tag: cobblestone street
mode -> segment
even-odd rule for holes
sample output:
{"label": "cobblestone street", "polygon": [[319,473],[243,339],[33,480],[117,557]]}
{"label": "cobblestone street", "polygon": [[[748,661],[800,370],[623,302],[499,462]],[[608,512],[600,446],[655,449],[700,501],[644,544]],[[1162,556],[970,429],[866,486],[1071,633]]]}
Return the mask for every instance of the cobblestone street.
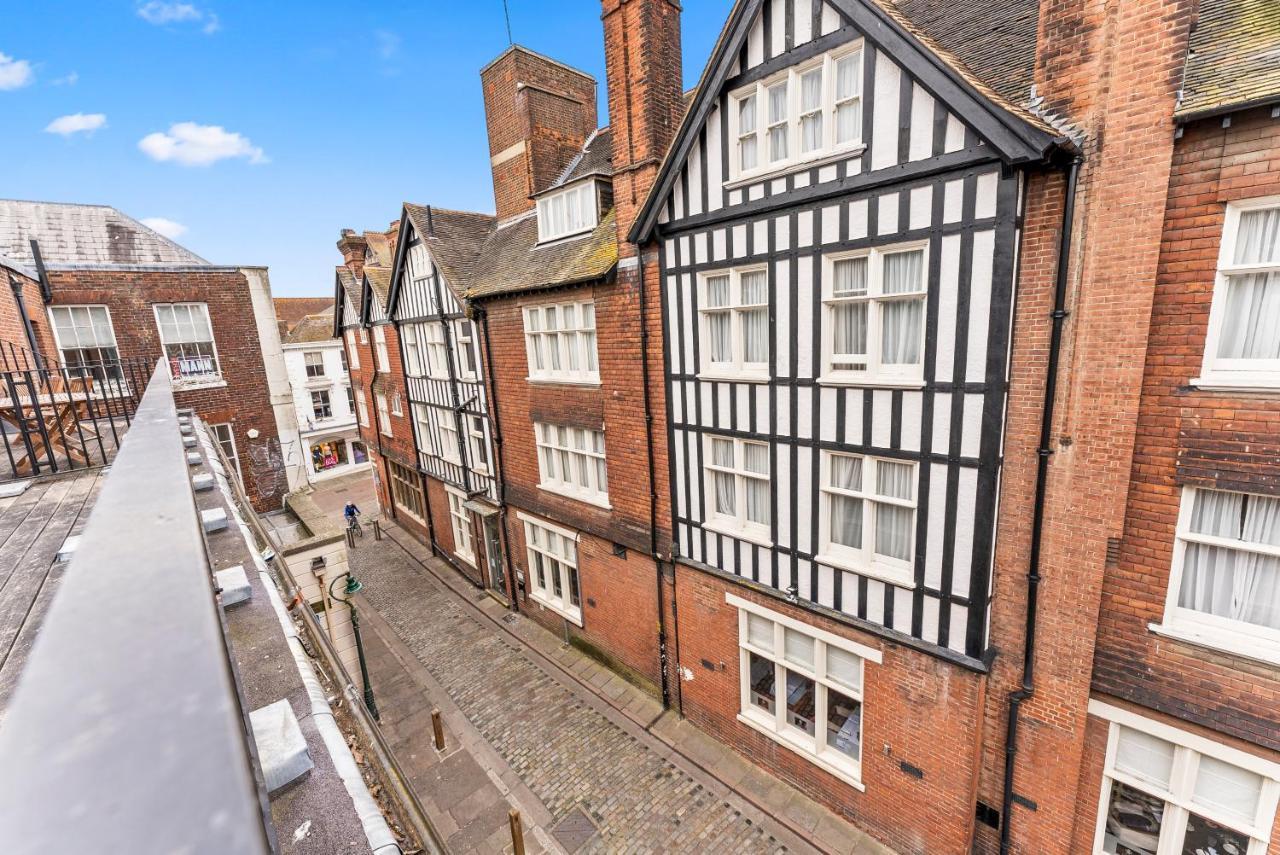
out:
{"label": "cobblestone street", "polygon": [[[501,761],[488,775],[522,787],[545,808],[545,830],[531,843],[566,852],[683,852],[766,853],[792,851],[884,852],[869,839],[778,781],[762,797],[790,815],[793,826],[821,845],[819,849],[684,760],[636,721],[652,725],[662,714],[660,704],[640,696],[629,708],[639,712],[630,719],[591,696],[584,687],[555,674],[522,636],[531,632],[557,642],[530,622],[507,614],[487,595],[452,584],[454,571],[432,558],[429,569],[396,544],[407,537],[392,526],[388,538],[378,542],[366,537],[352,554],[352,565],[365,585],[364,598],[379,614],[369,616],[374,635],[394,633],[396,639],[373,639],[411,652],[447,699],[409,689],[384,650],[371,650],[373,681],[384,723],[397,754],[411,754],[408,765],[440,763],[436,778],[454,758],[435,759],[428,704],[453,707]],[[508,805],[478,793],[483,776],[472,773],[458,798],[468,797],[479,806],[456,821],[459,827],[440,830],[459,851],[510,851],[509,837],[501,834]],[[621,681],[589,662],[601,675],[590,682],[612,697],[624,697]],[[734,756],[722,761],[744,778],[749,764]],[[461,827],[487,810],[491,817],[476,828]],[[430,796],[442,809],[450,810],[449,799]],[[504,631],[493,620],[518,629],[520,637]],[[584,657],[575,650],[560,645],[566,657]]]}

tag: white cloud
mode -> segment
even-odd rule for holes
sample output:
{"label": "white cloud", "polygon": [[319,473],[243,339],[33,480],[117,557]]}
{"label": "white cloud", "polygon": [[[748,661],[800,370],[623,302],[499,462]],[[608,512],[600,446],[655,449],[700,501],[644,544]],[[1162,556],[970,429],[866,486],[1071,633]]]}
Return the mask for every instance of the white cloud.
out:
{"label": "white cloud", "polygon": [[401,42],[400,36],[387,30],[374,30],[374,35],[376,43],[376,50],[379,57],[385,60],[391,59],[398,53]]}
{"label": "white cloud", "polygon": [[174,24],[199,24],[204,33],[211,34],[220,30],[220,21],[215,13],[202,9],[191,3],[166,0],[140,0],[137,6],[137,15],[152,25],[163,26]]}
{"label": "white cloud", "polygon": [[206,166],[225,159],[243,158],[256,165],[269,162],[262,149],[253,145],[249,139],[238,133],[226,131],[222,126],[202,125],[192,122],[182,122],[171,125],[168,132],[156,132],[148,135],[139,142],[138,147],[152,159],[161,162],[174,162],[186,166]]}
{"label": "white cloud", "polygon": [[79,77],[78,72],[73,71],[62,77],[53,79],[50,84],[57,86],[66,85],[75,85],[78,81]]}
{"label": "white cloud", "polygon": [[141,219],[142,224],[168,238],[175,239],[186,233],[189,229],[184,225],[168,219],[160,217],[154,217]]}
{"label": "white cloud", "polygon": [[106,126],[106,115],[99,113],[92,114],[76,113],[56,118],[44,130],[49,133],[59,134],[68,137],[77,133],[91,133]]}
{"label": "white cloud", "polygon": [[17,60],[0,52],[0,90],[12,90],[21,88],[33,82],[34,78],[34,73],[28,60]]}

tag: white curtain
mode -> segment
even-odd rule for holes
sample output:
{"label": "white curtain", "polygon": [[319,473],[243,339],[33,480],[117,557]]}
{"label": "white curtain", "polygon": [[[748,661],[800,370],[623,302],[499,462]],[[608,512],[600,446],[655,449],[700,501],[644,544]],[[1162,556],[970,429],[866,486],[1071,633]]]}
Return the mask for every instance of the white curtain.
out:
{"label": "white curtain", "polygon": [[[714,475],[715,495],[715,503],[716,511],[728,515],[736,515],[736,499],[735,476],[731,473],[716,471]],[[712,440],[711,454],[712,464],[718,467],[733,468],[734,460],[734,448],[731,440]]]}
{"label": "white curtain", "polygon": [[755,96],[749,96],[739,101],[738,132],[741,136],[756,131],[756,100]]}
{"label": "white curtain", "polygon": [[[767,309],[762,308],[740,313],[743,339],[743,361],[750,363],[763,363],[768,361],[769,348],[768,344],[769,330]],[[754,271],[741,274],[740,285],[740,304],[745,305],[768,304],[768,286],[767,273],[763,271]]]}
{"label": "white curtain", "polygon": [[1220,358],[1241,359],[1280,359],[1280,273],[1259,273],[1228,277],[1228,291],[1225,314],[1217,353]]}
{"label": "white curtain", "polygon": [[[1280,559],[1243,550],[1191,542],[1186,544],[1179,602],[1181,607],[1280,630]],[[1280,499],[1201,489],[1196,491],[1190,527],[1192,532],[1280,547]]]}
{"label": "white curtain", "polygon": [[[747,477],[745,485],[747,520],[765,525],[770,522],[769,482],[763,479]],[[768,447],[761,444],[747,443],[743,445],[744,459],[744,469],[749,472],[767,476],[770,470],[768,455]]]}
{"label": "white curtain", "polygon": [[881,319],[881,363],[888,365],[911,365],[921,363],[921,341],[924,299],[887,301],[880,303]]}
{"label": "white curtain", "polygon": [[[863,512],[863,499],[832,493],[830,499],[830,537],[832,542],[859,549],[862,545]],[[860,491],[862,483],[862,458],[842,455],[832,455],[830,459],[830,487],[851,491]]]}
{"label": "white curtain", "polygon": [[1280,208],[1243,212],[1240,217],[1233,264],[1264,264],[1280,262]]}
{"label": "white curtain", "polygon": [[[867,304],[863,302],[845,302],[833,304],[832,309],[833,332],[832,343],[834,361],[841,363],[838,367],[849,367],[864,368],[867,349]],[[840,357],[858,356],[857,365],[848,365],[849,360]]]}
{"label": "white curtain", "polygon": [[771,161],[785,159],[788,155],[788,126],[786,122],[788,115],[788,106],[787,83],[780,83],[767,90],[768,98],[768,115],[770,127],[768,132],[769,144],[769,156]]}
{"label": "white curtain", "polygon": [[833,279],[832,292],[834,297],[840,297],[861,296],[867,294],[867,257],[843,259],[836,261],[833,267]]}
{"label": "white curtain", "polygon": [[860,93],[861,52],[858,51],[837,61],[836,78],[836,143],[843,143],[858,139],[861,135],[861,99],[857,97]]}
{"label": "white curtain", "polygon": [[[877,502],[875,510],[876,514],[875,551],[879,554],[906,561],[910,559],[914,532],[914,509]],[[914,498],[914,469],[911,465],[884,461],[876,461],[876,491],[878,495],[907,500]]]}
{"label": "white curtain", "polygon": [[823,117],[821,109],[822,93],[822,69],[818,68],[801,76],[801,150],[805,152],[815,151],[822,146],[822,121]]}

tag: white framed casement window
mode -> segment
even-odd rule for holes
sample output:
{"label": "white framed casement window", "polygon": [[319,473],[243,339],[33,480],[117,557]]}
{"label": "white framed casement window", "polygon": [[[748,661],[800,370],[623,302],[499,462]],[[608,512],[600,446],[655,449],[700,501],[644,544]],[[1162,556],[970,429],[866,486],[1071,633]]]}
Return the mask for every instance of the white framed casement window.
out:
{"label": "white framed casement window", "polygon": [[373,327],[373,335],[375,350],[377,370],[381,372],[388,372],[390,368],[389,358],[384,325],[377,325]]}
{"label": "white framed casement window", "polygon": [[359,340],[361,345],[369,345],[369,339],[367,329],[362,326],[359,329]]}
{"label": "white framed casement window", "polygon": [[358,370],[361,366],[354,331],[348,329],[345,336],[347,345],[348,361],[350,368]]}
{"label": "white framed casement window", "polygon": [[1273,390],[1280,390],[1280,196],[1227,204],[1222,240],[1200,377],[1191,381],[1196,386]]}
{"label": "white framed casement window", "polygon": [[355,403],[360,426],[365,427],[369,427],[369,416],[366,398],[363,390],[361,388],[358,392],[355,398]]}
{"label": "white framed casement window", "polygon": [[230,423],[209,424],[210,432],[218,443],[223,453],[236,469],[237,476],[243,485],[242,474],[235,441],[233,428]]}
{"label": "white framed casement window", "polygon": [[317,351],[307,351],[303,353],[305,374],[307,380],[325,378],[324,357],[323,352]]}
{"label": "white framed casement window", "polygon": [[425,524],[426,517],[425,502],[418,473],[414,470],[389,459],[386,459],[388,469],[391,495],[398,512],[404,512],[420,523]]}
{"label": "white framed casement window", "polygon": [[705,436],[704,485],[703,493],[706,498],[706,527],[767,545],[771,543],[770,472],[769,446],[765,443],[712,435]]}
{"label": "white framed casement window", "polygon": [[350,385],[343,385],[348,406],[348,413],[353,414],[357,413],[356,396],[354,391]]}
{"label": "white framed casement window", "polygon": [[98,379],[120,378],[119,355],[109,308],[102,305],[84,305],[80,306],[49,306],[48,311],[52,324],[55,340],[62,360],[68,368],[86,370]]}
{"label": "white framed casement window", "polygon": [[419,324],[403,324],[400,328],[401,341],[404,353],[404,365],[406,376],[419,377],[424,376],[424,364],[422,350],[419,340]]}
{"label": "white framed casement window", "polygon": [[522,512],[517,513],[523,523],[529,569],[529,592],[532,599],[581,627],[582,617],[578,565],[577,533],[534,518]]}
{"label": "white framed casement window", "polygon": [[175,303],[171,304],[154,304],[154,311],[162,345],[174,379],[196,381],[217,379],[221,377],[218,357],[206,303]]}
{"label": "white framed casement window", "polygon": [[739,627],[740,721],[757,730],[860,790],[865,661],[881,663],[881,653],[728,593],[725,601],[738,609]]}
{"label": "white framed casement window", "polygon": [[464,319],[456,322],[454,327],[455,333],[458,378],[464,381],[475,381],[478,377],[478,360],[473,321]]}
{"label": "white framed casement window", "polygon": [[341,370],[344,374],[349,371],[349,367],[345,348],[339,346],[338,352]]}
{"label": "white framed casement window", "polygon": [[310,393],[313,416],[314,420],[318,421],[332,418],[332,407],[329,390],[315,390]]}
{"label": "white framed casement window", "polygon": [[427,375],[434,379],[448,379],[449,375],[448,360],[448,352],[445,340],[445,330],[442,323],[435,322],[423,324],[419,327],[425,344],[426,368]]}
{"label": "white framed casement window", "polygon": [[1185,853],[1266,855],[1280,792],[1280,765],[1110,704],[1091,699],[1088,712],[1110,722],[1093,852],[1114,855],[1178,855]]}
{"label": "white framed casement window", "polygon": [[402,398],[400,392],[396,391],[392,395],[390,399],[390,406],[391,414],[399,417],[403,417],[403,413]]}
{"label": "white framed casement window", "polygon": [[929,244],[924,242],[823,256],[823,282],[822,375],[819,382],[911,386],[923,385],[924,346]]}
{"label": "white framed casement window", "polygon": [[753,83],[729,95],[730,138],[734,143],[727,182],[744,181],[856,152],[862,147],[862,44],[860,40]]}
{"label": "white framed casement window", "polygon": [[1280,664],[1280,498],[1194,487],[1183,488],[1163,624],[1151,627],[1156,631],[1248,657]]}
{"label": "white framed casement window", "polygon": [[539,423],[535,423],[534,428],[538,454],[540,474],[539,488],[603,507],[609,507],[604,431]]}
{"label": "white framed casement window", "polygon": [[387,397],[382,393],[375,393],[375,400],[379,429],[382,434],[389,437],[393,436]]}
{"label": "white framed casement window", "polygon": [[425,314],[430,315],[438,314],[438,309],[435,298],[434,276],[429,275],[417,277],[412,280],[415,293],[422,296],[425,307]]}
{"label": "white framed casement window", "polygon": [[476,560],[472,519],[472,513],[465,507],[466,497],[461,491],[447,485],[445,487],[448,502],[451,527],[453,538],[455,555],[475,567]]}
{"label": "white framed casement window", "polygon": [[916,463],[869,456],[823,451],[820,463],[821,478],[819,531],[820,549],[817,560],[901,586],[913,586],[918,476]]}
{"label": "white framed casement window", "polygon": [[465,415],[464,420],[467,430],[467,436],[470,467],[476,472],[487,473],[490,466],[488,450],[483,417],[476,415]]}
{"label": "white framed casement window", "polygon": [[559,382],[599,384],[594,302],[582,302],[524,307],[523,313],[529,371],[529,379]]}
{"label": "white framed casement window", "polygon": [[764,381],[768,379],[771,330],[769,320],[767,267],[729,269],[699,274],[700,358],[700,374],[707,377]]}
{"label": "white framed casement window", "polygon": [[537,210],[539,242],[542,243],[590,231],[598,224],[596,185],[595,180],[589,180],[537,199]]}
{"label": "white framed casement window", "polygon": [[449,462],[457,464],[461,462],[457,439],[457,433],[453,412],[421,403],[413,403],[413,411],[421,442],[430,444],[436,455]]}

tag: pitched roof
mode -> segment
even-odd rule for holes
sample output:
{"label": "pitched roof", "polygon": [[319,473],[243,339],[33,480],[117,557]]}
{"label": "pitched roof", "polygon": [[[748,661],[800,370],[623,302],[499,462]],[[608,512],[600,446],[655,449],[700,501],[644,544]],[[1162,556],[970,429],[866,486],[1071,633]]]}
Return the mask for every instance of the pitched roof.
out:
{"label": "pitched roof", "polygon": [[278,297],[273,299],[277,319],[286,324],[286,329],[291,329],[307,316],[333,310],[333,300],[329,297]]}
{"label": "pitched roof", "polygon": [[610,128],[606,126],[593,132],[584,143],[582,150],[574,157],[561,173],[542,193],[547,192],[591,176],[611,177],[613,173],[612,162],[612,136]]}
{"label": "pitched roof", "polygon": [[405,203],[404,207],[416,234],[425,241],[435,262],[449,285],[456,289],[462,289],[486,239],[494,232],[497,221],[493,215],[444,209]]}
{"label": "pitched roof", "polygon": [[73,265],[208,265],[206,260],[110,206],[9,200],[0,200],[0,253],[28,266],[35,262],[29,241],[38,240],[43,261],[50,266]]}
{"label": "pitched roof", "polygon": [[364,267],[364,276],[367,280],[380,308],[385,312],[387,305],[387,299],[389,292],[391,280],[391,270],[386,267]]}
{"label": "pitched roof", "polygon": [[484,245],[470,282],[463,292],[467,298],[479,298],[555,287],[600,279],[608,275],[617,263],[616,211],[611,210],[589,235],[539,246],[537,218],[531,214],[498,228]]}
{"label": "pitched roof", "polygon": [[309,314],[296,323],[282,343],[286,345],[330,341],[334,340],[334,321],[332,311]]}
{"label": "pitched roof", "polygon": [[1180,119],[1211,115],[1248,105],[1280,101],[1280,4],[1273,0],[1201,0],[1195,28],[1191,34],[1183,84],[1183,98],[1174,114]]}

